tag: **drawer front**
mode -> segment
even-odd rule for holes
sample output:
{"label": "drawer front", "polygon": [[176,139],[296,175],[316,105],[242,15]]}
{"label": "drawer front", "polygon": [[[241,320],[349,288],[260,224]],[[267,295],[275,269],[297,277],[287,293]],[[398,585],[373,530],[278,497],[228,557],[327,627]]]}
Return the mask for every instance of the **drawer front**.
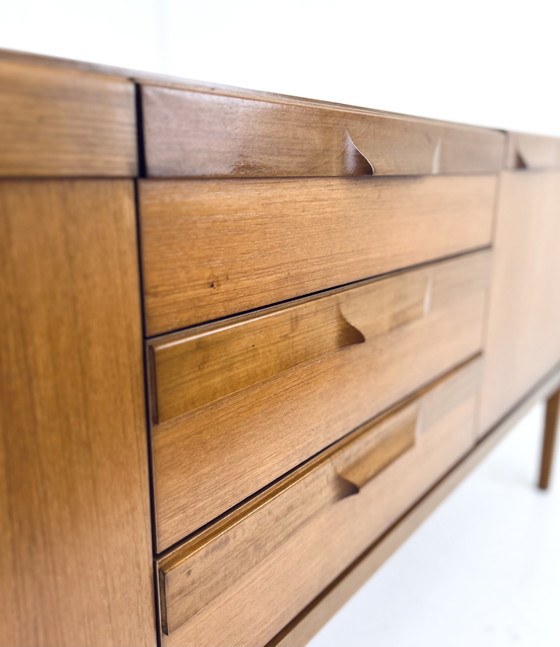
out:
{"label": "drawer front", "polygon": [[149,346],[152,404],[152,436],[158,547],[161,551],[195,530],[426,383],[480,350],[490,251],[483,251],[337,290],[224,323],[150,341]]}
{"label": "drawer front", "polygon": [[358,175],[400,175],[446,173],[494,172],[502,168],[504,133],[489,130],[355,109],[346,109],[277,97],[271,101],[144,85],[142,89],[143,115],[147,171],[150,176],[315,177]]}
{"label": "drawer front", "polygon": [[144,181],[140,183],[140,213],[147,331],[150,336],[234,314],[487,245],[490,241],[496,176],[481,176],[402,178],[324,178],[318,179]]}
{"label": "drawer front", "polygon": [[476,358],[373,422],[365,425],[260,495],[254,498],[158,562],[163,646],[168,647],[190,644],[207,647],[265,644],[405,511],[473,445],[474,423],[482,362]]}

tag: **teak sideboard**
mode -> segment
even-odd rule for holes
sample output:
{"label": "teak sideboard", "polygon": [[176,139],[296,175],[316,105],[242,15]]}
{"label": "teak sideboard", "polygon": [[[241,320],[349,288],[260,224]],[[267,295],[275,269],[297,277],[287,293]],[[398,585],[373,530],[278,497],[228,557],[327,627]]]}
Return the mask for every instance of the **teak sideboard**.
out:
{"label": "teak sideboard", "polygon": [[470,471],[538,398],[548,399],[540,487],[548,487],[560,399],[560,140],[415,118],[335,104],[208,85],[9,52],[0,53],[0,426],[0,645],[9,646],[297,647],[304,644]]}

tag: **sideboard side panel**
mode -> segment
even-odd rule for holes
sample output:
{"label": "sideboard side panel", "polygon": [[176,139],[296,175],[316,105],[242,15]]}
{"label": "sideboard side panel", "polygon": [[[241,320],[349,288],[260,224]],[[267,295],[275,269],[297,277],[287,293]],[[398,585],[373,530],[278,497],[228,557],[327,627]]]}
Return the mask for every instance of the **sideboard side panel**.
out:
{"label": "sideboard side panel", "polygon": [[155,632],[150,533],[149,490],[143,387],[141,320],[133,187],[133,180],[0,181],[0,328],[2,335],[0,362],[0,567],[2,582],[0,597],[0,645],[59,646],[155,645]]}

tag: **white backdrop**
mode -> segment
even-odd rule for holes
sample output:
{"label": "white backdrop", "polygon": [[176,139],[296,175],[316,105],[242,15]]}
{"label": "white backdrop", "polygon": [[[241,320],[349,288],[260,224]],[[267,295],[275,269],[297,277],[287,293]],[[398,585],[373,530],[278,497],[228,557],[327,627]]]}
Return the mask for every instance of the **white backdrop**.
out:
{"label": "white backdrop", "polygon": [[195,79],[296,95],[449,120],[560,136],[560,109],[558,3],[551,0],[517,1],[472,0],[462,3],[448,1],[284,0],[274,3],[261,0],[88,0],[4,0],[0,16],[0,46],[164,73]]}

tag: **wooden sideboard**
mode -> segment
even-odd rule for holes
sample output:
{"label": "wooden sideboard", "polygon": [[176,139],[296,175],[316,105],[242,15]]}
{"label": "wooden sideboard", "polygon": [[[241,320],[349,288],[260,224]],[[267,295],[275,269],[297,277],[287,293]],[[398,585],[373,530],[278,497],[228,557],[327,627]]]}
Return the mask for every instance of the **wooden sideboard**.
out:
{"label": "wooden sideboard", "polygon": [[548,398],[540,487],[548,488],[560,403],[560,140],[433,121],[328,103],[190,82],[4,51],[0,55],[0,324],[4,339],[0,363],[0,578],[0,646],[298,647],[308,640],[539,399]]}

